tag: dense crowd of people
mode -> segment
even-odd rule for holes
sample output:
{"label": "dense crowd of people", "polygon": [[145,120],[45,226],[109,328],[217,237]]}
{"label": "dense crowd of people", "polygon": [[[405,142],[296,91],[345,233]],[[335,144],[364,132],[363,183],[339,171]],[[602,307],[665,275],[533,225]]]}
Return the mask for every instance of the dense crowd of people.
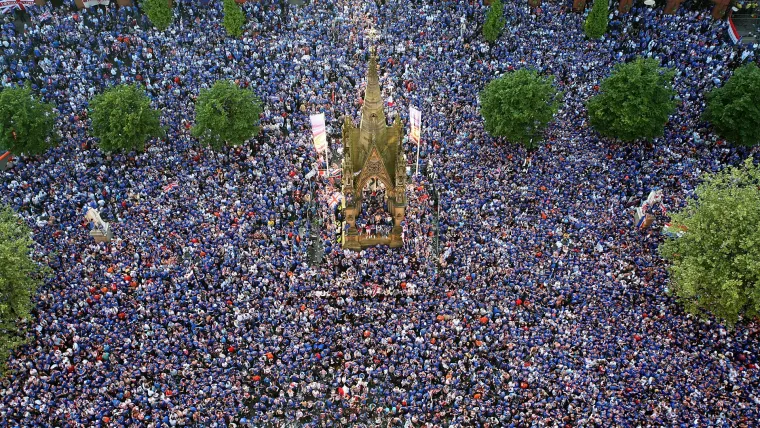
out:
{"label": "dense crowd of people", "polygon": [[[734,329],[686,315],[668,292],[667,272],[656,250],[665,213],[648,230],[636,231],[630,212],[655,186],[663,190],[667,209],[682,207],[701,175],[759,153],[726,145],[700,120],[705,92],[725,81],[739,63],[756,60],[753,47],[728,44],[723,23],[712,21],[707,10],[682,9],[673,15],[637,6],[627,15],[612,13],[607,36],[596,42],[584,38],[583,18],[562,1],[530,8],[524,0],[505,4],[506,30],[496,44],[486,44],[478,32],[486,10],[481,1],[312,1],[298,7],[271,0],[245,3],[245,35],[237,40],[224,34],[221,1],[176,0],[174,25],[157,32],[136,8],[101,7],[75,12],[63,8],[29,7],[33,25],[20,34],[8,19],[2,21],[0,79],[4,87],[29,82],[37,95],[56,105],[61,143],[40,157],[22,159],[0,179],[1,198],[33,225],[37,257],[55,271],[38,293],[27,344],[12,354],[8,375],[0,381],[0,426],[281,426],[291,423],[307,426],[753,426],[760,420],[759,325],[746,319]],[[336,190],[327,178],[305,179],[316,159],[310,139],[308,114],[324,112],[333,135],[345,113],[357,121],[369,45],[377,45],[386,113],[407,119],[409,104],[423,110],[422,164],[431,166],[410,183],[403,248],[374,247],[357,253],[340,249],[336,214],[325,201]],[[655,58],[676,71],[675,86],[681,102],[661,138],[627,145],[604,139],[589,128],[584,105],[614,64],[640,56]],[[476,94],[490,79],[522,66],[555,76],[565,100],[539,148],[531,153],[485,134]],[[168,137],[150,141],[145,153],[102,154],[89,130],[88,99],[119,82],[142,85],[160,111]],[[253,88],[264,102],[263,133],[247,145],[212,154],[189,135],[195,97],[220,78]],[[306,260],[309,209],[321,217],[325,261],[313,267]],[[115,231],[112,243],[94,244],[83,212],[93,203]],[[427,194],[433,183],[440,192],[439,228],[432,227],[436,209]],[[435,229],[440,233],[441,254],[431,251]],[[416,149],[406,142],[409,160]]]}

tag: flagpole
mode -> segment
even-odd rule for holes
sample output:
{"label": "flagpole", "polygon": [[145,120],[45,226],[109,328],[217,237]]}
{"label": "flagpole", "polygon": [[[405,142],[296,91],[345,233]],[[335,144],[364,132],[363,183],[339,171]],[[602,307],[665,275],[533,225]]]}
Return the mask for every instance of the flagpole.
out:
{"label": "flagpole", "polygon": [[419,173],[419,162],[420,150],[421,138],[418,138],[417,150],[416,161],[416,170],[415,175],[416,177]]}

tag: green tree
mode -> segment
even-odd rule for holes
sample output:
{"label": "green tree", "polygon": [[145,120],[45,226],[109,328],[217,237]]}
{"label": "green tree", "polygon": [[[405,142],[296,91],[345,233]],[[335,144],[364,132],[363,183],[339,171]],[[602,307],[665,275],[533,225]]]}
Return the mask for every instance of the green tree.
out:
{"label": "green tree", "polygon": [[160,112],[151,108],[151,101],[142,88],[136,85],[120,85],[111,88],[96,96],[90,103],[90,115],[92,122],[93,135],[100,139],[100,148],[104,151],[109,152],[119,150],[129,151],[134,150],[143,151],[147,138],[164,136],[164,132],[160,124]]}
{"label": "green tree", "polygon": [[150,20],[156,28],[162,31],[169,27],[173,21],[173,11],[169,4],[168,0],[144,0],[143,5],[144,11]]}
{"label": "green tree", "polygon": [[243,32],[242,28],[245,23],[245,16],[239,5],[233,0],[224,0],[224,15],[223,24],[228,34],[233,37],[237,38],[242,36]]}
{"label": "green tree", "polygon": [[728,80],[724,86],[712,90],[707,96],[707,107],[704,114],[705,119],[712,123],[717,133],[734,144],[749,146],[757,145],[760,141],[760,69],[754,62],[738,68]]}
{"label": "green tree", "polygon": [[671,214],[671,227],[685,232],[680,238],[668,238],[660,245],[659,252],[669,262],[670,286],[688,312],[703,317],[710,313],[732,325],[742,316],[754,317],[760,314],[760,238],[760,169],[750,158],[740,167],[729,167],[719,173],[707,175],[696,190],[696,198],[689,200],[683,210]]}
{"label": "green tree", "polygon": [[676,106],[672,84],[674,73],[668,69],[660,68],[656,59],[638,59],[628,64],[619,64],[614,67],[612,74],[601,83],[600,93],[586,102],[591,125],[602,135],[629,141],[641,138],[653,138],[663,134],[665,125]]}
{"label": "green tree", "polygon": [[0,91],[0,154],[9,151],[16,155],[23,153],[31,155],[42,154],[57,138],[53,132],[56,115],[52,104],[40,102],[32,94],[31,90],[27,87],[12,87]]}
{"label": "green tree", "polygon": [[558,109],[562,95],[553,84],[554,80],[553,76],[541,77],[536,70],[521,69],[514,72],[505,74],[493,80],[484,88],[480,94],[481,113],[485,121],[485,129],[493,136],[504,137],[510,141],[520,143],[531,149],[537,147],[541,134]]}
{"label": "green tree", "polygon": [[489,8],[483,27],[483,35],[485,40],[489,42],[495,42],[499,37],[504,27],[506,21],[503,16],[504,8],[501,0],[493,0]]}
{"label": "green tree", "polygon": [[207,144],[215,150],[220,150],[225,142],[234,146],[241,145],[247,140],[257,135],[260,130],[259,123],[261,114],[263,110],[261,101],[252,89],[243,89],[233,82],[226,80],[219,80],[209,89],[202,89],[197,99],[195,108],[196,114],[196,123],[192,130],[192,134],[200,139],[202,144]]}
{"label": "green tree", "polygon": [[587,37],[591,39],[599,39],[606,33],[608,24],[608,14],[609,12],[607,0],[595,0],[593,4],[592,9],[586,19],[584,26],[584,30]]}
{"label": "green tree", "polygon": [[33,306],[32,299],[47,270],[39,265],[31,258],[33,245],[30,228],[6,205],[0,205],[0,375],[11,352],[17,346],[24,343],[25,333],[18,325],[19,319],[25,319],[29,316]]}

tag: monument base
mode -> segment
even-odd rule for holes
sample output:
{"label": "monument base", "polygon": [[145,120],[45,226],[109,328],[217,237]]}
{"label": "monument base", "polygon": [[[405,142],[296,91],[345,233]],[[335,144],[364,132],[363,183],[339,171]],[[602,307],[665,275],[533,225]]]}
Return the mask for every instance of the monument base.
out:
{"label": "monument base", "polygon": [[359,241],[359,237],[358,232],[355,227],[351,227],[344,235],[344,241],[342,246],[344,249],[348,249],[356,251],[361,251],[362,247]]}
{"label": "monument base", "polygon": [[352,239],[346,239],[342,247],[342,248],[356,251],[375,246],[388,246],[391,248],[399,248],[403,246],[403,242],[400,235],[390,234],[392,235],[382,235],[373,237],[365,236],[357,236]]}
{"label": "monument base", "polygon": [[392,248],[398,248],[403,246],[402,236],[402,228],[399,226],[394,226],[391,232],[390,237],[390,241],[389,246]]}

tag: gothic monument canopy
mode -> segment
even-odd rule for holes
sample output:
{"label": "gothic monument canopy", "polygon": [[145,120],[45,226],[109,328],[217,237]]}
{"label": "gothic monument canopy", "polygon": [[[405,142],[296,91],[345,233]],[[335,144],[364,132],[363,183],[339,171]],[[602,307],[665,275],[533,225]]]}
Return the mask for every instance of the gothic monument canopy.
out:
{"label": "gothic monument canopy", "polygon": [[365,94],[361,111],[361,119],[358,127],[347,115],[343,125],[343,145],[344,153],[342,181],[342,190],[348,202],[346,208],[347,220],[349,224],[349,238],[344,243],[344,247],[359,249],[362,245],[354,235],[356,233],[355,222],[356,215],[361,211],[362,189],[369,178],[376,178],[385,185],[388,198],[388,206],[396,225],[391,233],[390,246],[400,246],[400,223],[404,216],[404,209],[406,205],[406,159],[402,145],[403,126],[398,116],[389,127],[383,108],[383,100],[379,80],[377,58],[373,50],[370,58],[367,73]]}

